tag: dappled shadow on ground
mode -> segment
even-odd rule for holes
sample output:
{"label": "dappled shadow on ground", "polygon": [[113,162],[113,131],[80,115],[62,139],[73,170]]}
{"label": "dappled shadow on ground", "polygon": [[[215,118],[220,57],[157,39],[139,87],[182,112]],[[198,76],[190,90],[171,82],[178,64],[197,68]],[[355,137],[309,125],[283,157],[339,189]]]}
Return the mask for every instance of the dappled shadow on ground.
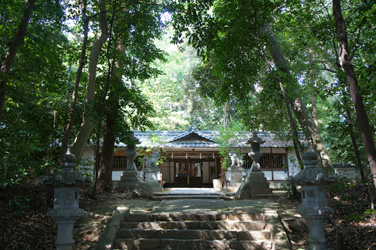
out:
{"label": "dappled shadow on ground", "polygon": [[[56,223],[46,215],[48,207],[45,201],[46,193],[44,185],[19,185],[12,188],[0,189],[0,249],[53,249],[56,235]],[[363,186],[345,185],[332,188],[329,193],[329,204],[335,211],[334,216],[325,223],[328,249],[376,249],[376,214],[369,210],[369,203]],[[88,249],[95,245],[106,224],[118,205],[122,204],[134,208],[135,211],[140,210],[151,212],[161,201],[152,201],[144,199],[128,200],[124,203],[123,198],[128,196],[114,193],[99,193],[96,199],[90,198],[89,193],[84,191],[81,195],[80,205],[87,213],[75,223],[75,249]],[[305,226],[299,221],[291,221],[285,227],[295,250],[306,246],[307,234]],[[277,196],[272,199],[279,203],[282,210],[293,209],[300,206],[300,200],[293,201],[283,196]],[[202,205],[197,204],[196,209],[202,209]],[[226,200],[226,206],[223,206],[224,211],[228,205]]]}
{"label": "dappled shadow on ground", "polygon": [[[328,205],[334,209],[334,214],[325,221],[325,233],[327,241],[327,249],[334,249],[349,250],[358,249],[369,249],[376,250],[376,212],[369,210],[370,204],[363,185],[354,185],[350,183],[340,182],[328,188]],[[291,228],[286,230],[294,249],[304,248],[307,246],[308,232],[304,227],[294,224],[300,224],[301,222],[294,221],[290,225]],[[283,210],[294,209],[300,207],[301,203],[300,199],[289,199],[286,195],[273,198],[279,202]],[[373,195],[376,195],[373,188]]]}

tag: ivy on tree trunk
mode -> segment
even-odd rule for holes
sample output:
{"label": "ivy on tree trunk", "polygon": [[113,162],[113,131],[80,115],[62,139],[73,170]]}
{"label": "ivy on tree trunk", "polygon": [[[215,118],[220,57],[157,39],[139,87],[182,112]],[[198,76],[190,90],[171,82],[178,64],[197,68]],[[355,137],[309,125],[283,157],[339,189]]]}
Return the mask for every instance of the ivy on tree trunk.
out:
{"label": "ivy on tree trunk", "polygon": [[364,105],[362,97],[355,74],[354,69],[349,50],[348,41],[346,30],[346,25],[342,13],[340,0],[333,0],[333,14],[338,35],[339,41],[339,54],[341,61],[341,65],[346,75],[346,79],[349,87],[352,100],[354,104],[356,114],[359,126],[366,152],[372,174],[374,186],[376,187],[376,152],[373,135],[372,131]]}

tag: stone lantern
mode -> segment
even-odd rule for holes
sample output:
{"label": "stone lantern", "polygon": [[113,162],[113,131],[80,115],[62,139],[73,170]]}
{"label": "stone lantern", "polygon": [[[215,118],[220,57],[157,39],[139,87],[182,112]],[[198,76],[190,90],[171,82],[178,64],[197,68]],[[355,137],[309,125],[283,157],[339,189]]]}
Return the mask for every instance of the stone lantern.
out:
{"label": "stone lantern", "polygon": [[253,162],[252,166],[250,170],[247,174],[246,179],[242,185],[241,185],[236,193],[236,198],[239,199],[255,198],[258,197],[267,196],[272,193],[269,187],[269,184],[266,179],[264,173],[260,170],[260,166],[258,162],[263,153],[261,152],[260,145],[265,142],[262,138],[258,137],[257,131],[253,131],[252,137],[247,141],[247,144],[251,144],[251,151],[248,155],[252,158]]}
{"label": "stone lantern", "polygon": [[128,160],[128,163],[126,168],[122,176],[117,188],[118,191],[133,191],[136,185],[139,181],[138,176],[138,172],[134,161],[138,154],[136,149],[137,149],[136,145],[141,143],[140,142],[138,138],[134,136],[134,132],[132,131],[128,137],[127,148],[127,152],[126,150],[125,154]]}
{"label": "stone lantern", "polygon": [[263,138],[258,137],[257,131],[253,131],[252,137],[247,141],[247,144],[251,144],[251,152],[248,153],[249,157],[253,160],[251,171],[260,171],[260,166],[258,162],[261,157],[264,154],[261,152],[261,148],[260,145],[266,142],[262,139]]}
{"label": "stone lantern", "polygon": [[336,181],[338,176],[334,175],[330,176],[322,169],[317,167],[317,156],[315,152],[311,151],[308,151],[303,155],[304,169],[294,176],[289,177],[289,181],[301,186],[302,207],[298,210],[302,217],[307,220],[309,229],[309,237],[308,241],[310,244],[310,249],[326,249],[325,245],[326,241],[324,233],[324,219],[333,212],[333,209],[327,206],[326,190],[326,186]]}
{"label": "stone lantern", "polygon": [[57,238],[55,245],[58,250],[72,249],[74,243],[73,236],[73,226],[75,222],[84,212],[83,210],[79,208],[79,195],[80,187],[85,187],[91,183],[91,179],[83,177],[78,171],[75,171],[76,161],[76,156],[72,154],[68,151],[62,158],[62,170],[55,173],[52,178],[46,177],[44,179],[45,184],[54,187],[54,197],[53,208],[46,214],[49,216],[57,223]]}

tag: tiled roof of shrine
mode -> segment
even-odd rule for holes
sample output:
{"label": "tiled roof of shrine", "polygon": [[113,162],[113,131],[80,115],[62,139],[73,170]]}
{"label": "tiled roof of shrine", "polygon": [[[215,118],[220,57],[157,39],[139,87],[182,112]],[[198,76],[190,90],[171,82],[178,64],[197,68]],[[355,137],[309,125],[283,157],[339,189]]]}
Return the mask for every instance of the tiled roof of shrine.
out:
{"label": "tiled roof of shrine", "polygon": [[[150,147],[157,146],[155,147],[174,148],[220,148],[219,144],[215,141],[220,137],[220,131],[200,131],[194,126],[190,126],[189,130],[183,131],[134,131],[134,135],[142,142],[137,147]],[[268,132],[257,132],[258,136],[262,138],[265,142],[259,146],[266,148],[284,148],[293,146],[292,141],[276,140],[276,135]],[[252,132],[239,132],[237,136],[238,137],[233,139],[236,140],[236,146],[241,148],[250,147],[250,145],[246,143],[251,136],[252,138]],[[123,143],[120,143],[116,146],[127,146]]]}

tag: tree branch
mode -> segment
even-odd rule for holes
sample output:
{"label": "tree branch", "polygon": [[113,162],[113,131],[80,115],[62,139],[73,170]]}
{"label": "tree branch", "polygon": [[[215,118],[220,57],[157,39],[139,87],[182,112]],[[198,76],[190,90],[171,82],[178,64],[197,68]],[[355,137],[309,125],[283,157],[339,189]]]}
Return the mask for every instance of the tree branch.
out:
{"label": "tree branch", "polygon": [[99,15],[103,13],[110,13],[114,14],[123,10],[126,10],[129,6],[137,4],[145,4],[150,5],[163,6],[157,3],[141,1],[136,1],[138,2],[131,3],[124,6],[118,9],[114,10],[107,10],[100,12],[94,14],[88,17],[89,19],[94,18]]}
{"label": "tree branch", "polygon": [[357,37],[355,42],[353,51],[352,52],[350,57],[351,59],[352,60],[354,56],[356,51],[359,47],[360,31],[360,29],[358,29],[358,32]]}

